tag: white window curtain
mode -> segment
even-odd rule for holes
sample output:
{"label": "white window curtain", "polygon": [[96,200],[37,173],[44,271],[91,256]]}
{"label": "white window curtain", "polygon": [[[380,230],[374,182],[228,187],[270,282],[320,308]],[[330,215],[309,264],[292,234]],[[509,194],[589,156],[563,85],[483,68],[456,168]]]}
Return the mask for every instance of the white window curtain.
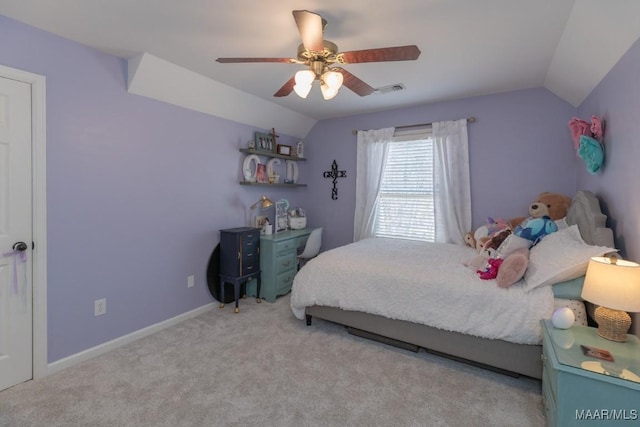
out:
{"label": "white window curtain", "polygon": [[471,228],[471,201],[467,125],[467,119],[462,119],[457,121],[433,122],[432,128],[434,143],[434,169],[436,242],[464,244],[464,236]]}
{"label": "white window curtain", "polygon": [[356,194],[355,201],[354,226],[354,242],[373,235],[375,223],[376,205],[383,171],[385,166],[388,148],[394,133],[394,128],[386,128],[377,130],[358,131],[357,136]]}

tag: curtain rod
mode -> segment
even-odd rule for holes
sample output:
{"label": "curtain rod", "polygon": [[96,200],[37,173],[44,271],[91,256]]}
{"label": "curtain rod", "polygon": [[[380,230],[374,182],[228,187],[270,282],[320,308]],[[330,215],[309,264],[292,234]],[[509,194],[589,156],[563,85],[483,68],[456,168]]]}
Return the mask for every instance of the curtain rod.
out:
{"label": "curtain rod", "polygon": [[[422,124],[416,124],[412,125],[398,126],[394,128],[396,129],[402,129],[415,127],[426,126],[432,125],[432,123],[424,123]],[[476,122],[476,118],[472,116],[466,119],[468,123],[472,123]],[[357,129],[353,129],[352,132],[353,135],[356,135],[358,131]]]}

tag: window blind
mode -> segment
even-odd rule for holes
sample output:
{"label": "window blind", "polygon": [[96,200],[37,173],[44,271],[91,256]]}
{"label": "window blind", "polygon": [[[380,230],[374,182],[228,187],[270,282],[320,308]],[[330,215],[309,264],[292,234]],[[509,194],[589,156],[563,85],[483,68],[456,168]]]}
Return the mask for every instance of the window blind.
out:
{"label": "window blind", "polygon": [[374,234],[379,237],[390,237],[429,241],[435,241],[435,222],[433,188],[433,142],[430,132],[426,135],[424,129],[419,133],[397,135],[389,146],[388,156],[382,178],[376,214],[376,224]]}

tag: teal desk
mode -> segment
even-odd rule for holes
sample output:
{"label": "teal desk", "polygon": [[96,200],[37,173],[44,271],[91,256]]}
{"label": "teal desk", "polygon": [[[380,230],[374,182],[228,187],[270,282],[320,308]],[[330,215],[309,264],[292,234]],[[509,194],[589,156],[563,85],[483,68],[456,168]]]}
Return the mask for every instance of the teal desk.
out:
{"label": "teal desk", "polygon": [[[285,295],[290,292],[294,277],[297,272],[297,252],[298,248],[304,248],[308,237],[312,230],[310,229],[304,229],[300,230],[289,230],[274,234],[268,235],[261,235],[260,242],[261,298],[269,302],[274,302],[277,296]],[[247,294],[252,296],[256,295],[256,281],[252,280],[248,285],[247,290]]]}

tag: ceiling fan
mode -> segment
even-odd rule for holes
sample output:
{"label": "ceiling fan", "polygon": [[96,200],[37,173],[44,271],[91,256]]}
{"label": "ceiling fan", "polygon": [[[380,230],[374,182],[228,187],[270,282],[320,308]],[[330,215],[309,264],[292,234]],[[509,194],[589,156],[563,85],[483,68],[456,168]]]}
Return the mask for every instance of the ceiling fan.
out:
{"label": "ceiling fan", "polygon": [[216,58],[218,63],[236,63],[267,62],[297,64],[307,65],[307,69],[299,71],[284,84],[273,96],[278,97],[288,96],[294,90],[301,98],[306,98],[311,89],[313,81],[319,80],[323,96],[326,100],[334,98],[342,84],[360,96],[366,96],[373,93],[375,89],[343,68],[334,64],[341,64],[394,61],[416,60],[421,53],[417,46],[413,45],[340,52],[337,45],[323,38],[323,32],[327,22],[318,14],[305,10],[293,10],[293,15],[301,37],[302,43],[298,48],[297,58]]}

